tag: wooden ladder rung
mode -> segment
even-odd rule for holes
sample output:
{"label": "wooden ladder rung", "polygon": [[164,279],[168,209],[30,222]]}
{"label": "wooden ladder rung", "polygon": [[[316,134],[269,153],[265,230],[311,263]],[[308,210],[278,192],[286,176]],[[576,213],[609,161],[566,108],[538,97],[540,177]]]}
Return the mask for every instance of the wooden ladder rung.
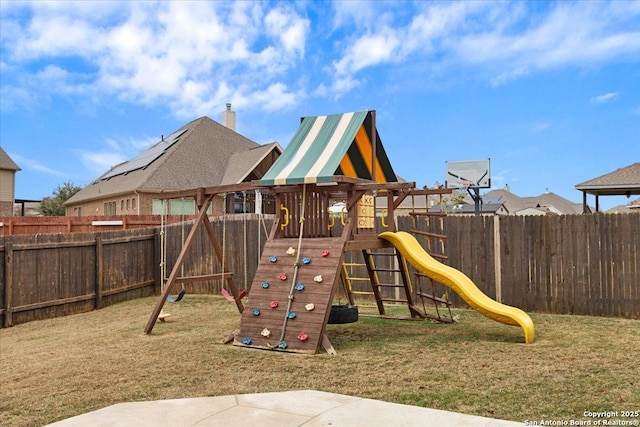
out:
{"label": "wooden ladder rung", "polygon": [[380,272],[401,272],[401,270],[399,269],[380,268],[379,268],[372,268],[371,271]]}
{"label": "wooden ladder rung", "polygon": [[448,306],[452,305],[451,301],[446,300],[442,298],[436,297],[429,294],[424,293],[420,292],[415,293],[421,297],[444,304]]}
{"label": "wooden ladder rung", "polygon": [[345,262],[344,261],[343,266],[354,267],[366,267],[366,264],[360,263],[349,263]]}
{"label": "wooden ladder rung", "polygon": [[443,234],[434,233],[420,230],[416,229],[410,229],[411,233],[429,237],[445,240],[447,239],[447,236]]}
{"label": "wooden ladder rung", "polygon": [[405,299],[393,299],[381,298],[381,300],[379,301],[386,302],[404,303],[406,304],[408,301]]}
{"label": "wooden ladder rung", "polygon": [[374,293],[369,291],[351,291],[352,294],[357,295],[365,295],[369,296],[374,295]]}
{"label": "wooden ladder rung", "polygon": [[368,277],[351,277],[351,276],[346,280],[353,281],[370,281],[370,278]]}
{"label": "wooden ladder rung", "polygon": [[389,288],[402,288],[405,286],[402,284],[384,284],[380,283],[375,286]]}
{"label": "wooden ladder rung", "polygon": [[396,254],[392,252],[371,252],[367,254],[371,256],[396,256]]}

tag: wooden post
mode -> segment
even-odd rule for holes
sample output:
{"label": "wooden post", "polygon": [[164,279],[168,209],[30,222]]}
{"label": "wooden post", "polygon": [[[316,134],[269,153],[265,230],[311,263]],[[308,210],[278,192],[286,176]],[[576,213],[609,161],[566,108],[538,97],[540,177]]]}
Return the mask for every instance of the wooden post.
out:
{"label": "wooden post", "polygon": [[376,169],[377,149],[377,138],[376,117],[376,113],[375,109],[370,111],[372,121],[371,126],[372,160],[372,165],[371,169],[372,179],[373,182],[377,182],[376,179],[377,167]]}
{"label": "wooden post", "polygon": [[502,303],[501,284],[501,242],[500,223],[500,219],[499,215],[494,215],[494,269],[495,281],[496,301]]}
{"label": "wooden post", "polygon": [[103,280],[103,267],[104,263],[103,261],[104,257],[103,252],[103,243],[101,237],[96,237],[96,245],[95,256],[96,260],[95,281],[95,309],[99,309],[102,308],[102,302]]}
{"label": "wooden post", "polygon": [[12,300],[13,264],[13,251],[11,242],[6,242],[5,245],[5,303],[4,326],[6,328],[12,326]]}
{"label": "wooden post", "polygon": [[[206,197],[202,203],[197,205],[200,206],[199,211],[190,231],[183,245],[165,285],[165,288],[157,302],[151,315],[149,318],[144,330],[145,334],[150,334],[159,316],[165,302],[171,291],[172,285],[176,282],[177,276],[183,264],[189,249],[195,238],[200,225],[205,221],[208,223],[207,209],[214,195],[211,195]],[[198,192],[197,200],[201,200],[204,194],[203,190]]]}

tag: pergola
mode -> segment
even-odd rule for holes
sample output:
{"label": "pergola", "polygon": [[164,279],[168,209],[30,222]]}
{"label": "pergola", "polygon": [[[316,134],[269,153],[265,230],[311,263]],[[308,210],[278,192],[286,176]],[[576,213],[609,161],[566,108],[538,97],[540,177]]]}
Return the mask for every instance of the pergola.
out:
{"label": "pergola", "polygon": [[628,199],[632,195],[640,195],[640,162],[639,162],[587,181],[576,185],[575,188],[583,193],[583,213],[589,213],[587,201],[587,194],[595,195],[595,211],[599,213],[599,196],[626,196]]}

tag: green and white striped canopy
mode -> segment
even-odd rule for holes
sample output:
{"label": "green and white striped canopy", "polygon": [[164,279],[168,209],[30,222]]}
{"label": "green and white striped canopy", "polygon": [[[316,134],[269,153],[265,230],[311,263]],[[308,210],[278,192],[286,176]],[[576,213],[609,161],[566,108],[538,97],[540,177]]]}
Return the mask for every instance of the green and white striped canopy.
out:
{"label": "green and white striped canopy", "polygon": [[[266,186],[333,182],[335,176],[344,176],[367,179],[379,182],[397,182],[396,177],[376,130],[375,134],[376,138],[375,160],[373,158],[373,146],[371,142],[372,116],[371,111],[362,111],[334,115],[305,117],[293,138],[281,155],[261,179],[260,184]],[[374,160],[375,162],[375,180],[372,174]]]}

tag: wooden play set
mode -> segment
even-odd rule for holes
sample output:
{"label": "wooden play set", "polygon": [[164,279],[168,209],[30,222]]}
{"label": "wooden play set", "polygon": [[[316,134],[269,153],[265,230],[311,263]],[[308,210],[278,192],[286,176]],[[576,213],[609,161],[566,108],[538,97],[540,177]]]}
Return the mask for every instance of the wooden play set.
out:
{"label": "wooden play set", "polygon": [[[383,287],[397,287],[402,295],[392,301],[406,303],[412,318],[431,317],[414,300],[414,295],[448,307],[449,302],[421,290],[414,291],[410,272],[404,255],[412,256],[410,252],[399,250],[388,240],[379,238],[375,222],[381,220],[392,235],[396,230],[394,210],[409,196],[451,193],[451,188],[416,190],[414,182],[398,182],[377,132],[375,111],[360,112],[303,118],[299,128],[286,149],[261,180],[244,184],[170,193],[167,197],[194,197],[197,208],[197,216],[165,284],[164,289],[145,327],[145,333],[150,334],[175,283],[199,280],[223,279],[227,299],[235,303],[241,315],[240,325],[232,344],[238,346],[299,353],[318,353],[321,348],[335,352],[325,332],[336,293],[342,283],[352,304],[354,296],[345,264],[345,252],[362,252],[372,292],[380,315],[385,315]],[[228,193],[248,190],[259,190],[273,195],[279,209],[264,247],[254,279],[246,295],[238,289],[224,259],[224,253],[206,213],[211,201]],[[192,277],[178,277],[181,265],[200,226],[205,227],[222,273]],[[376,268],[377,256],[396,257],[398,283],[386,284],[379,282],[380,273],[390,270]],[[442,243],[447,236],[437,233],[421,232],[423,238],[434,238]],[[338,202],[343,202],[346,208],[337,218],[330,208]],[[430,271],[412,273],[418,276],[428,276]],[[338,233],[335,221],[343,222]],[[443,215],[424,212],[419,215]],[[445,257],[443,250],[436,256]],[[393,250],[381,252],[384,247]]]}

